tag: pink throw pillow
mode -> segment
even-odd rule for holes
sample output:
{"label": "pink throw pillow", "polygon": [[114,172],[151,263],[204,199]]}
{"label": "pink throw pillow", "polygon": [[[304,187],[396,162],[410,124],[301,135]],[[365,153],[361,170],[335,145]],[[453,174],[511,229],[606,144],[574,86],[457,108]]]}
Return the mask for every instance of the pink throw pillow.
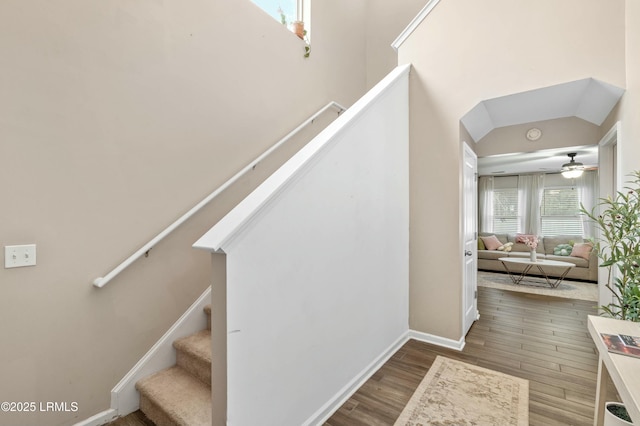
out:
{"label": "pink throw pillow", "polygon": [[490,235],[492,236],[480,237],[484,243],[485,246],[487,250],[496,250],[504,244],[494,235]]}
{"label": "pink throw pillow", "polygon": [[515,242],[518,243],[526,243],[527,240],[532,241],[537,239],[537,236],[528,234],[516,234],[516,238]]}
{"label": "pink throw pillow", "polygon": [[590,243],[575,243],[571,252],[570,256],[576,257],[580,257],[588,260],[593,247]]}

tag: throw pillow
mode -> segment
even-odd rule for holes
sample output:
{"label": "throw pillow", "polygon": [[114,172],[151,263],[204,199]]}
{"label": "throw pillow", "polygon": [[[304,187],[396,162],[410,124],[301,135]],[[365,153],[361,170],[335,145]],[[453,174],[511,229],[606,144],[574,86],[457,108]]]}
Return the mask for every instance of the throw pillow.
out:
{"label": "throw pillow", "polygon": [[482,239],[483,238],[478,238],[478,250],[486,250],[486,248]]}
{"label": "throw pillow", "polygon": [[570,256],[570,255],[572,251],[572,245],[568,244],[560,244],[554,248],[554,250],[553,254],[559,256]]}
{"label": "throw pillow", "polygon": [[492,236],[481,237],[487,250],[497,250],[502,244],[498,238],[494,235],[490,235]]}
{"label": "throw pillow", "polygon": [[529,234],[516,234],[516,238],[515,242],[518,243],[526,243],[527,240],[532,240],[537,239],[537,236]]}
{"label": "throw pillow", "polygon": [[510,252],[512,250],[513,242],[508,242],[504,244],[497,248],[498,251]]}
{"label": "throw pillow", "polygon": [[580,257],[588,260],[591,252],[593,248],[592,244],[588,243],[575,243],[571,252],[570,256],[575,257]]}

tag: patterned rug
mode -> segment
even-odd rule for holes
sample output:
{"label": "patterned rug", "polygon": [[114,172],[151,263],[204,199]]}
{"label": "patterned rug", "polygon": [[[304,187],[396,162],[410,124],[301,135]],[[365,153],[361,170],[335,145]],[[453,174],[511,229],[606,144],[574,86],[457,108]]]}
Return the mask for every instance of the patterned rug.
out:
{"label": "patterned rug", "polygon": [[528,425],[529,410],[528,406],[529,394],[529,384],[527,380],[444,357],[438,356],[399,417],[394,426],[445,425]]}
{"label": "patterned rug", "polygon": [[494,272],[478,271],[478,276],[477,280],[478,286],[514,291],[546,295],[558,297],[592,301],[598,302],[598,286],[594,283],[567,280],[563,280],[561,284],[556,288],[552,288],[545,282],[544,278],[532,276],[525,277],[521,283],[516,285],[507,274]]}

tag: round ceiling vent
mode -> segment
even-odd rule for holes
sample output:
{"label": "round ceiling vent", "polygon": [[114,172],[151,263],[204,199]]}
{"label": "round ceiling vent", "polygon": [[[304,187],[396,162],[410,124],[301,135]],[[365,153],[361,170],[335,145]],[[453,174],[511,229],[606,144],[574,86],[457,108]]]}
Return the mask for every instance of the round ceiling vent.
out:
{"label": "round ceiling vent", "polygon": [[532,128],[528,130],[526,134],[526,138],[531,141],[536,141],[541,138],[542,134],[541,130],[537,128]]}

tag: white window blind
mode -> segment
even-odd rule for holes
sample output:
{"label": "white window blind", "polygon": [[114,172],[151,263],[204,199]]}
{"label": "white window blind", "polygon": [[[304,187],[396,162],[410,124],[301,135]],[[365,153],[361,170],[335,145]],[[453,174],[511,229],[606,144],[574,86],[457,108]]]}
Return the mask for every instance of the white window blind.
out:
{"label": "white window blind", "polygon": [[571,187],[557,187],[553,188],[544,188],[543,197],[541,208],[541,227],[542,235],[583,235],[582,221],[579,215],[579,204],[578,191]]}
{"label": "white window blind", "polygon": [[496,233],[514,233],[518,232],[519,217],[518,200],[518,192],[517,188],[501,188],[499,189],[494,189],[493,196],[493,231]]}

